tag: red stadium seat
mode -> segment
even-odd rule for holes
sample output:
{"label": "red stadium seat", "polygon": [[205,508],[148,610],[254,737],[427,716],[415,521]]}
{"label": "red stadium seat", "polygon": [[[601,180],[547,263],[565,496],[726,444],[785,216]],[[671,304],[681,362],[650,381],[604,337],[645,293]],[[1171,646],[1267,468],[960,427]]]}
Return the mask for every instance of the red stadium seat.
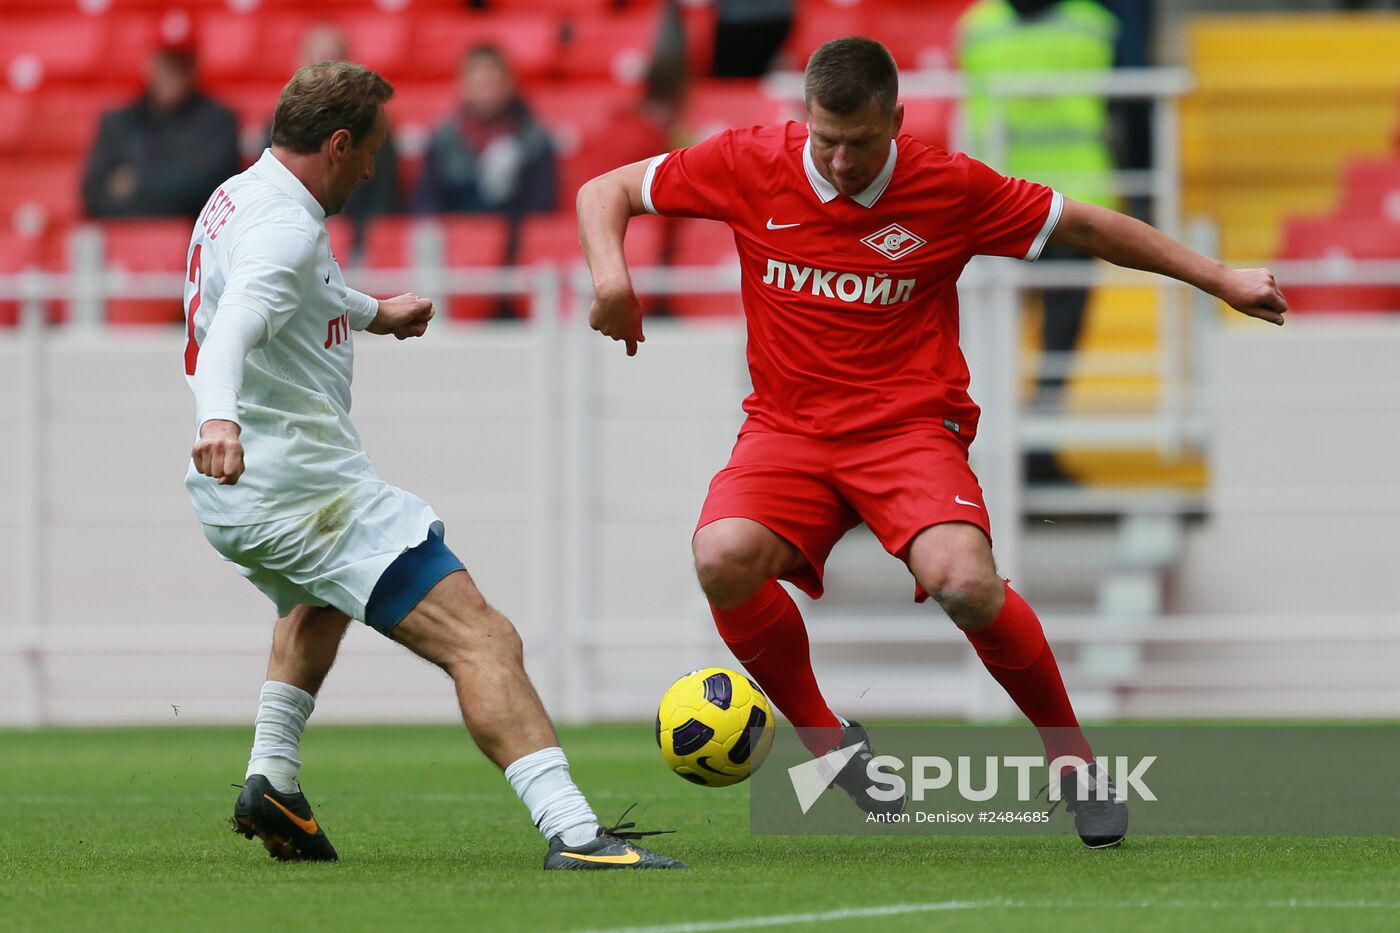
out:
{"label": "red stadium seat", "polygon": [[[1363,220],[1349,217],[1291,218],[1286,224],[1281,258],[1334,260],[1344,265],[1347,260],[1400,259],[1400,224],[1381,220]],[[1400,285],[1295,285],[1287,289],[1290,308],[1295,311],[1400,311]]]}
{"label": "red stadium seat", "polygon": [[490,0],[489,7],[494,10],[500,10],[513,12],[544,11],[559,15],[568,14],[604,14],[615,10],[619,7],[625,5],[635,6],[642,5],[634,2],[630,4],[621,3],[616,0]]}
{"label": "red stadium seat", "polygon": [[773,124],[790,119],[802,119],[802,109],[800,103],[778,101],[766,96],[758,81],[738,80],[714,80],[698,83],[692,90],[685,106],[684,123],[697,139],[706,138],[726,128]]}
{"label": "red stadium seat", "polygon": [[341,265],[343,269],[351,264],[353,252],[353,240],[354,234],[353,223],[344,215],[328,217],[326,224],[333,258]]}
{"label": "red stadium seat", "polygon": [[913,136],[920,141],[932,147],[947,149],[950,135],[951,125],[955,110],[952,100],[944,98],[904,98],[905,114],[902,132]]}
{"label": "red stadium seat", "polygon": [[[577,217],[571,212],[552,215],[538,215],[524,218],[514,265],[528,266],[546,263],[557,265],[563,274],[571,274],[573,268],[584,262],[579,240]],[[661,238],[664,219],[650,216],[635,217],[630,221],[623,252],[630,267],[657,266],[661,260]]]}
{"label": "red stadium seat", "polygon": [[202,79],[214,82],[248,79],[255,76],[262,56],[283,53],[283,68],[289,75],[295,55],[289,50],[285,51],[279,46],[270,52],[268,47],[276,44],[281,35],[266,16],[244,13],[235,13],[224,10],[205,13],[197,18],[196,29],[199,73]]}
{"label": "red stadium seat", "polygon": [[47,89],[35,93],[26,125],[24,151],[33,155],[52,154],[82,157],[89,151],[96,137],[101,117],[106,111],[129,104],[134,99],[133,95],[104,85],[85,90],[71,88]]}
{"label": "red stadium seat", "polygon": [[867,4],[865,34],[882,42],[902,69],[952,68],[956,66],[955,36],[957,20],[969,4],[965,2],[929,3],[923,7],[875,5]]}
{"label": "red stadium seat", "polygon": [[[444,257],[449,268],[494,268],[502,265],[505,259],[508,233],[505,220],[494,216],[464,217],[438,217],[444,237]],[[493,316],[502,305],[502,299],[495,296],[449,294],[447,311],[451,318],[461,320],[479,320]]]}
{"label": "red stadium seat", "polygon": [[972,0],[946,0],[895,2],[884,0],[808,0],[800,5],[786,48],[793,58],[795,67],[803,67],[812,52],[825,41],[847,35],[866,35],[885,44],[901,68],[909,69],[953,66],[956,57],[953,51],[956,22]]}
{"label": "red stadium seat", "polygon": [[[74,13],[70,15],[39,15],[18,17],[6,22],[0,30],[0,73],[8,76],[13,85],[18,78],[21,83],[83,80],[100,76],[106,43],[106,19]],[[37,63],[37,71],[25,66],[25,62]],[[16,90],[30,89],[22,86]]]}
{"label": "red stadium seat", "polygon": [[791,58],[793,66],[799,69],[805,66],[806,61],[813,51],[824,42],[841,36],[866,34],[866,11],[858,7],[844,6],[833,6],[817,0],[810,0],[798,7],[790,33],[784,47]]}
{"label": "red stadium seat", "polygon": [[456,77],[466,50],[478,44],[493,44],[501,47],[516,77],[525,80],[547,74],[558,56],[559,22],[552,15],[531,13],[429,13],[417,18],[413,26],[411,47],[413,52],[410,72],[415,78],[442,79]]}
{"label": "red stadium seat", "polygon": [[0,156],[9,156],[24,151],[29,138],[27,130],[34,95],[26,93],[16,93],[0,90]]}
{"label": "red stadium seat", "polygon": [[[44,248],[45,240],[39,237],[27,236],[5,229],[0,229],[0,276],[21,272],[27,269],[42,267],[45,263]],[[15,301],[0,300],[0,328],[13,326],[18,323],[20,311],[20,303]]]}
{"label": "red stadium seat", "polygon": [[[676,220],[670,262],[671,266],[697,267],[737,264],[738,258],[731,231],[725,225],[712,221],[689,219]],[[672,313],[680,317],[696,318],[732,317],[743,313],[738,294],[709,294],[705,295],[682,295],[670,297],[667,304]]]}
{"label": "red stadium seat", "polygon": [[[149,58],[159,33],[159,16],[155,10],[137,11],[122,10],[119,14],[107,16],[108,28],[107,44],[101,63],[101,76],[104,81],[124,83],[133,93],[144,83]],[[207,62],[200,61],[201,74],[207,72]],[[198,40],[198,30],[196,25],[196,40]]]}
{"label": "red stadium seat", "polygon": [[[154,220],[109,221],[102,223],[104,265],[108,268],[135,273],[160,272],[185,272],[192,225],[187,219],[160,219]],[[183,307],[180,299],[116,299],[107,301],[106,320],[108,324],[117,326],[179,323],[183,319]]]}
{"label": "red stadium seat", "polygon": [[395,85],[395,94],[387,106],[396,147],[402,159],[420,159],[424,153],[431,134],[437,126],[454,112],[461,98],[455,82],[407,82]]}
{"label": "red stadium seat", "polygon": [[34,228],[51,231],[72,221],[80,214],[80,186],[83,165],[78,159],[33,158],[0,161],[0,230]]}
{"label": "red stadium seat", "polygon": [[623,14],[580,16],[570,20],[568,41],[564,44],[558,70],[565,79],[609,79],[622,84],[638,84],[643,79],[655,45],[660,22],[660,9]]}
{"label": "red stadium seat", "polygon": [[[351,59],[394,80],[395,76],[406,73],[413,16],[390,13],[347,13],[327,17],[328,21],[337,24],[345,34]],[[290,77],[293,62],[287,62],[285,76]]]}
{"label": "red stadium seat", "polygon": [[1347,165],[1344,175],[1342,197],[1339,214],[1350,217],[1387,220],[1400,224],[1400,158],[1393,157],[1388,159],[1369,158],[1355,160]]}
{"label": "red stadium seat", "polygon": [[[577,218],[571,213],[525,217],[519,233],[514,265],[527,267],[545,264],[555,265],[560,275],[561,296],[566,293],[562,288],[567,276],[571,276],[584,261],[579,243]],[[663,230],[669,220],[643,215],[630,220],[624,246],[624,253],[630,268],[654,267],[661,264]],[[529,302],[519,298],[511,304],[517,316],[526,316]],[[574,308],[561,308],[563,314],[573,313]]]}

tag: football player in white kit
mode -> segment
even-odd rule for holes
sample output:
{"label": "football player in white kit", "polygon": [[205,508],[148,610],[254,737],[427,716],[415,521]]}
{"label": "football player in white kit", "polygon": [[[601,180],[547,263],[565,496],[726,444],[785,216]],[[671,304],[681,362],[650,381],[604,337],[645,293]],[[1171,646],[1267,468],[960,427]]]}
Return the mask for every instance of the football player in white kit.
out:
{"label": "football player in white kit", "polygon": [[627,824],[603,828],[572,779],[555,731],[524,670],[520,638],[509,620],[489,606],[460,562],[443,543],[443,524],[426,502],[379,479],[349,418],[354,330],[404,338],[422,336],[434,312],[430,302],[411,294],[380,301],[347,287],[329,245],[324,219],[340,210],[357,184],[371,176],[376,151],[387,135],[384,105],[394,90],[381,76],[360,66],[338,62],[303,67],[284,87],[275,110],[270,147],[250,169],[226,181],[210,198],[196,223],[188,251],[186,375],[195,395],[198,432],[185,482],[206,536],[216,550],[276,604],[279,617],[257,715],[254,745],[233,818],[235,832],[260,839],[278,859],[333,860],[338,857],[298,786],[300,736],[350,619],[360,619],[450,674],[467,727],[481,750],[502,769],[547,843],[546,869],[673,868],[681,864],[635,845]]}

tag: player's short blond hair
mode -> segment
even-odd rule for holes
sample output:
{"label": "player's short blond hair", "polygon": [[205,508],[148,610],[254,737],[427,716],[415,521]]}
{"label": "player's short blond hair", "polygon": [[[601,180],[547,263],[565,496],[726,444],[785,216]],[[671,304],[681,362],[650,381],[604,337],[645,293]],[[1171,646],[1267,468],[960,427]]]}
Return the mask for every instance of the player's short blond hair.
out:
{"label": "player's short blond hair", "polygon": [[320,62],[299,69],[282,90],[275,109],[270,136],[273,145],[302,155],[318,151],[327,138],[341,128],[350,132],[353,145],[358,145],[371,133],[380,109],[394,94],[394,87],[382,76],[362,66],[346,62]]}
{"label": "player's short blond hair", "polygon": [[844,116],[862,110],[873,100],[879,104],[883,113],[892,114],[898,99],[898,73],[896,64],[887,49],[879,42],[865,37],[851,36],[827,41],[809,57],[804,76],[804,98],[809,109],[814,101],[825,110]]}

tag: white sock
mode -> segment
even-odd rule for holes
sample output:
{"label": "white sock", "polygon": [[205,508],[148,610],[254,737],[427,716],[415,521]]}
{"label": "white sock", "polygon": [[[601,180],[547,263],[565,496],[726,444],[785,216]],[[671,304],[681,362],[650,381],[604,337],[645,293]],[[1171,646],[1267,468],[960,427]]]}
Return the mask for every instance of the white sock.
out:
{"label": "white sock", "polygon": [[533,821],[547,841],[560,834],[564,844],[571,847],[583,845],[596,837],[599,826],[596,816],[584,796],[571,779],[567,758],[560,747],[549,747],[530,754],[510,764],[505,770],[505,777],[527,808]]}
{"label": "white sock", "polygon": [[299,742],[307,721],[314,708],[314,697],[298,687],[277,681],[266,681],[262,687],[255,725],[255,736],[246,776],[261,774],[267,777],[275,789],[284,793],[295,793],[299,791],[298,776],[302,763],[299,757]]}

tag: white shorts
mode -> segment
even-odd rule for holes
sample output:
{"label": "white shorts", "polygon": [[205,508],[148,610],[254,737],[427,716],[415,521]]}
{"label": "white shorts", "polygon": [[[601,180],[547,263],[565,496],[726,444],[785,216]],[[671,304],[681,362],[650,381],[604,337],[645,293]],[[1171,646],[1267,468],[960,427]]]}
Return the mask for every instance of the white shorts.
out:
{"label": "white shorts", "polygon": [[433,527],[442,523],[426,501],[378,479],[356,483],[315,512],[260,524],[235,526],[203,525],[205,535],[216,550],[276,604],[279,617],[287,616],[296,605],[331,606],[357,620],[364,621],[370,596],[383,573],[403,552],[424,542]]}

